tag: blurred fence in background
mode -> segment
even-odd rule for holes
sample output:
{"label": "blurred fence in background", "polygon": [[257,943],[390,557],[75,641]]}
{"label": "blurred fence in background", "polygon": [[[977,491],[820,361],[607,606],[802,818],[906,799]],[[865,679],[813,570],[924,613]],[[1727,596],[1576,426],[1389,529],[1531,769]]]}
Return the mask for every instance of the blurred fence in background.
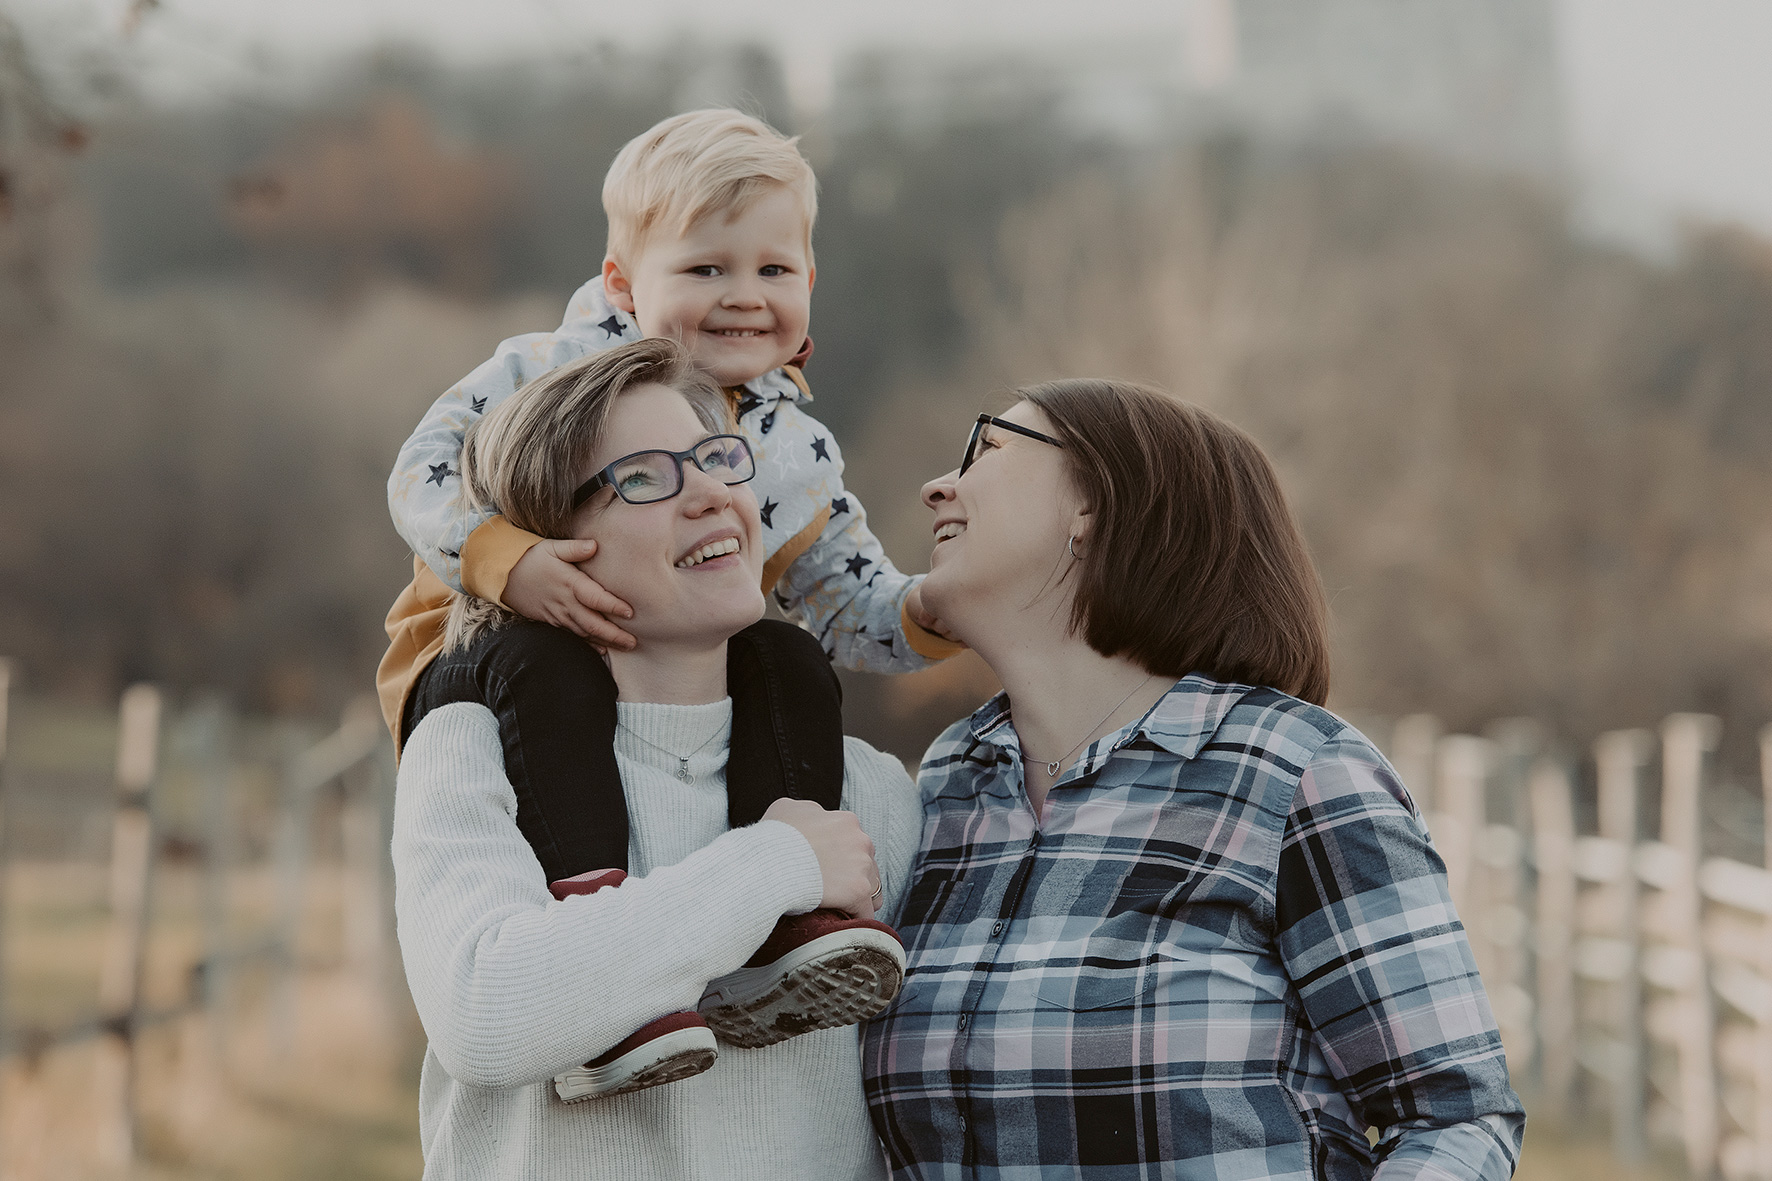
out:
{"label": "blurred fence in background", "polygon": [[[1763,863],[1706,854],[1707,845],[1765,846],[1772,808],[1730,807],[1716,779],[1715,755],[1723,730],[1717,717],[1683,712],[1667,717],[1657,732],[1632,728],[1601,734],[1587,758],[1573,758],[1530,720],[1498,722],[1485,737],[1443,734],[1431,715],[1403,718],[1390,733],[1390,755],[1427,819],[1498,1019],[1516,1087],[1527,1097],[1529,1113],[1558,1128],[1603,1127],[1619,1165],[1637,1166],[1656,1148],[1682,1156],[1691,1177],[1772,1178],[1772,874]],[[1760,732],[1762,799],[1772,796],[1772,726]]]}
{"label": "blurred fence in background", "polygon": [[[251,1126],[255,1109],[301,1108],[326,1091],[343,1101],[375,1083],[396,1097],[399,1124],[410,1140],[412,1023],[393,943],[391,868],[388,855],[393,793],[393,752],[373,699],[353,703],[334,730],[240,718],[214,696],[175,712],[155,685],[128,687],[112,719],[8,693],[6,665],[0,661],[0,799],[3,803],[0,1006],[0,1178],[67,1178],[129,1175],[280,1176],[282,1161],[241,1159],[276,1143]],[[356,1167],[307,1175],[379,1176]]]}
{"label": "blurred fence in background", "polygon": [[[356,702],[331,731],[238,716],[213,696],[175,712],[153,685],[130,686],[114,713],[83,713],[10,692],[0,662],[0,801],[4,804],[0,1101],[0,1177],[114,1177],[146,1166],[220,1176],[396,1176],[414,1171],[412,1078],[417,1036],[393,944],[390,839],[393,755],[373,701]],[[1763,864],[1772,793],[1772,726],[1760,733],[1760,807],[1718,781],[1719,719],[1682,712],[1651,730],[1609,731],[1579,758],[1531,720],[1499,721],[1482,736],[1447,734],[1429,714],[1371,724],[1419,804],[1441,854],[1500,1024],[1515,1080],[1539,1126],[1606,1138],[1620,1167],[1674,1152],[1694,1178],[1772,1179],[1772,872]],[[263,1160],[229,1168],[228,1139],[215,1133],[268,1104],[298,1107],[320,1095],[386,1111],[391,1141],[383,1172],[354,1163],[285,1174]]]}

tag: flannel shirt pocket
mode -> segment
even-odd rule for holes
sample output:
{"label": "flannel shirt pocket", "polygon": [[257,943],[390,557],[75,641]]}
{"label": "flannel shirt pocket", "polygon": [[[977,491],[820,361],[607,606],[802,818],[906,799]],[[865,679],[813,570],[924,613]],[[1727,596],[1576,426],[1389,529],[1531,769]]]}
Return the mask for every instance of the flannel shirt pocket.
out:
{"label": "flannel shirt pocket", "polygon": [[1134,969],[1122,969],[1103,974],[1053,976],[1043,980],[1035,993],[1041,1006],[1083,1012],[1130,1008],[1142,989],[1138,971]]}

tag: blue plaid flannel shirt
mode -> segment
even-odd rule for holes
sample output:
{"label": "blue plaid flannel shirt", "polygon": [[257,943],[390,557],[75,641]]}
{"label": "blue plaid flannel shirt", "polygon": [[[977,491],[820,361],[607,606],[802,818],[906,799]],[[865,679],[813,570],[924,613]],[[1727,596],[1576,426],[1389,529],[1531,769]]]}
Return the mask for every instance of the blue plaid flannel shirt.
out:
{"label": "blue plaid flannel shirt", "polygon": [[1138,722],[1096,742],[1051,790],[1041,824],[1028,806],[1007,699],[999,695],[933,743],[920,770],[925,812],[923,851],[897,923],[909,949],[910,970],[898,1000],[865,1034],[864,1069],[871,1108],[898,1178],[1254,1179],[1501,1179],[1512,1175],[1525,1122],[1488,1001],[1448,892],[1444,866],[1396,773],[1363,736],[1328,712],[1278,692],[1186,676]]}

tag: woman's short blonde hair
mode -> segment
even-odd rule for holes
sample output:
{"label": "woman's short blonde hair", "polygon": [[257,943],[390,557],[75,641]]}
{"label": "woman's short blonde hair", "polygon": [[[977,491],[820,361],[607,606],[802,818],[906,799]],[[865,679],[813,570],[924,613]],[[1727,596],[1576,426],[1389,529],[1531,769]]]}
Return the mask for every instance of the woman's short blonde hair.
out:
{"label": "woman's short blonde hair", "polygon": [[607,256],[630,267],[650,233],[662,229],[681,235],[707,215],[739,215],[773,186],[784,186],[800,197],[805,213],[807,249],[810,260],[812,227],[817,213],[816,181],[810,166],[798,150],[798,137],[785,137],[759,119],[730,108],[696,110],[668,118],[626,144],[614,160],[604,182],[603,200],[608,222]]}
{"label": "woman's short blonde hair", "polygon": [[[466,495],[473,507],[498,511],[514,526],[547,539],[567,537],[575,511],[573,495],[588,474],[585,470],[601,444],[615,399],[634,387],[657,384],[681,393],[711,435],[733,429],[726,395],[696,367],[687,350],[670,338],[650,338],[571,361],[529,382],[471,426],[462,445],[461,476]],[[499,604],[460,592],[453,597],[445,634],[445,654],[466,646],[482,630],[509,622],[516,616]]]}

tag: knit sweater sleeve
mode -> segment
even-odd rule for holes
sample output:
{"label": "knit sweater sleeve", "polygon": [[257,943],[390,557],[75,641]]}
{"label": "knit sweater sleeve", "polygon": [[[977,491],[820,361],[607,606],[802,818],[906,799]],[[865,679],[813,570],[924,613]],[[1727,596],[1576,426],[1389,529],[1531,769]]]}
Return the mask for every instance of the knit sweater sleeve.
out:
{"label": "knit sweater sleeve", "polygon": [[859,738],[845,737],[844,807],[853,812],[874,843],[883,895],[875,911],[880,916],[894,914],[906,887],[921,837],[921,808],[918,790],[902,763],[894,756],[881,752]]}
{"label": "knit sweater sleeve", "polygon": [[727,833],[679,862],[595,894],[553,901],[539,863],[515,823],[516,796],[504,772],[496,718],[482,706],[458,702],[429,713],[408,740],[399,772],[393,837],[398,935],[411,993],[436,1059],[453,1078],[473,1086],[501,1088],[543,1081],[602,1053],[649,1020],[695,1006],[708,981],[742,965],[783,913],[816,907],[822,884],[815,855],[803,837],[788,825],[770,820]]}

